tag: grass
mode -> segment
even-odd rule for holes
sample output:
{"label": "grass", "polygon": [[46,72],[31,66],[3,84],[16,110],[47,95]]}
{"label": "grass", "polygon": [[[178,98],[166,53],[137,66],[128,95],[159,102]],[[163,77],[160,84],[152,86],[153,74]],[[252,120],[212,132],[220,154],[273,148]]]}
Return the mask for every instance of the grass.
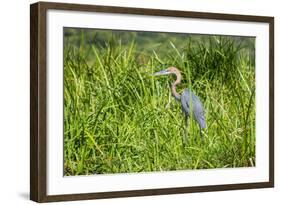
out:
{"label": "grass", "polygon": [[[246,39],[222,36],[199,36],[193,35],[181,36],[182,41],[173,40],[176,34],[161,34],[161,38],[166,38],[165,42],[159,45],[155,43],[160,37],[156,35],[145,45],[138,42],[138,33],[134,32],[134,37],[127,37],[127,42],[123,43],[119,35],[110,31],[106,31],[112,35],[100,42],[95,42],[95,38],[99,31],[80,30],[65,37],[64,46],[64,175],[86,175],[112,173],[142,172],[159,171],[240,167],[255,166],[255,80],[253,50],[254,39]],[[199,127],[194,120],[189,120],[188,127],[188,141],[185,145],[183,138],[186,127],[180,103],[171,96],[170,85],[174,79],[172,76],[154,77],[150,74],[168,66],[178,67],[182,71],[183,77],[182,83],[178,88],[179,93],[188,86],[200,98],[204,105],[206,116],[207,128],[204,132],[204,140],[200,139]]]}

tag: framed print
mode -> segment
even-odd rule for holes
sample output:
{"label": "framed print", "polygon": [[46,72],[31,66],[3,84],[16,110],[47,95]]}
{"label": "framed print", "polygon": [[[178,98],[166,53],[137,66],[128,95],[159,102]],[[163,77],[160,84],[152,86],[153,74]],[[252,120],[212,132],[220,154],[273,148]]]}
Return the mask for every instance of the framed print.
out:
{"label": "framed print", "polygon": [[31,5],[30,10],[30,161],[30,198],[35,201],[44,202],[185,193],[274,187],[274,17],[210,13],[87,5],[39,2]]}

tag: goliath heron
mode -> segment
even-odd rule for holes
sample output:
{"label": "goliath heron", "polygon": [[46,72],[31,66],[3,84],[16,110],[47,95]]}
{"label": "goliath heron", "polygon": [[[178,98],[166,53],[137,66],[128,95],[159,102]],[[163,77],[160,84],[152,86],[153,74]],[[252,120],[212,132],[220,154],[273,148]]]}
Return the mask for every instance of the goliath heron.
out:
{"label": "goliath heron", "polygon": [[176,86],[181,83],[181,77],[182,79],[181,72],[175,67],[170,67],[168,68],[160,71],[153,74],[155,76],[173,74],[176,76],[176,81],[173,82],[171,86],[172,93],[176,100],[180,101],[181,103],[182,109],[185,114],[186,119],[187,121],[191,114],[192,114],[194,118],[199,125],[200,129],[200,134],[202,134],[202,129],[206,128],[206,122],[205,118],[204,109],[200,100],[190,89],[186,89],[182,92],[181,96],[176,90]]}

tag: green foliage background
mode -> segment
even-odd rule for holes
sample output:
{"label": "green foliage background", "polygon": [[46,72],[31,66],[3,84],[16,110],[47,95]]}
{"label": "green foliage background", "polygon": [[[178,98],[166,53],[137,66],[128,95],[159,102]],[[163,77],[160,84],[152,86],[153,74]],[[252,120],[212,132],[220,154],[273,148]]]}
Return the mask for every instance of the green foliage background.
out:
{"label": "green foliage background", "polygon": [[[100,30],[64,28],[64,175],[83,175],[116,173],[162,171],[190,169],[200,169],[255,166],[255,38],[244,37],[143,32]],[[182,71],[183,77],[182,83],[178,88],[179,93],[188,86],[200,98],[205,107],[207,127],[201,140],[198,125],[191,118],[186,126],[180,104],[173,99],[170,92],[170,84],[174,80],[173,76],[154,77],[150,74],[169,66],[176,66]],[[185,140],[185,128],[188,134],[186,144]]]}

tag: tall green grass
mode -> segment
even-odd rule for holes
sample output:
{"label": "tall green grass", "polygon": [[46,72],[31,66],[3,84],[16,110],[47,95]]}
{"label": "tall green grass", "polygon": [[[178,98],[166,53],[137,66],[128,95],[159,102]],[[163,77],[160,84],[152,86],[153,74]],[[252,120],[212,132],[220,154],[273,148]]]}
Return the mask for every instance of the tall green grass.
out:
{"label": "tall green grass", "polygon": [[[102,45],[85,39],[86,30],[71,35],[80,41],[74,44],[69,36],[65,37],[64,50],[64,175],[87,175],[96,174],[161,171],[255,166],[255,80],[253,52],[250,46],[242,40],[224,36],[204,36],[198,37],[190,35],[178,44],[168,38],[164,43],[166,49],[159,50],[156,45],[150,42],[145,45],[138,43],[137,34],[124,43],[117,36],[112,34],[110,38],[104,40]],[[207,128],[204,132],[204,140],[200,139],[199,127],[193,120],[189,120],[187,129],[188,137],[188,143],[183,142],[186,126],[180,103],[171,96],[170,86],[175,77],[170,76],[156,77],[150,76],[153,72],[163,69],[168,66],[176,66],[182,71],[183,79],[182,84],[178,87],[179,93],[188,86],[200,98],[204,105],[206,116]],[[254,39],[248,42],[254,43]]]}

